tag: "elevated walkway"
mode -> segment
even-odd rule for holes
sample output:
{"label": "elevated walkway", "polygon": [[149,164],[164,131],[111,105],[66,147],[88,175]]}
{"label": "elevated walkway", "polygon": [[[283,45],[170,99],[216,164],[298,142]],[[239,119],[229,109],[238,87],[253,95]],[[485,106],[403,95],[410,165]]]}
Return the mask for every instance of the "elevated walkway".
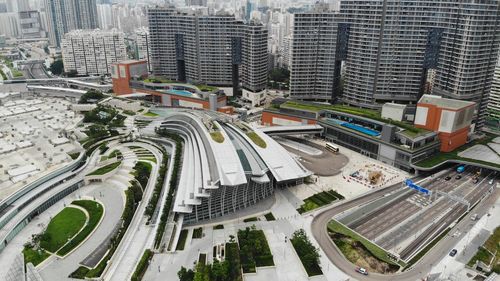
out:
{"label": "elevated walkway", "polygon": [[274,126],[261,128],[257,129],[264,133],[271,136],[284,136],[310,134],[321,134],[323,131],[323,127],[319,125],[298,125],[294,126]]}

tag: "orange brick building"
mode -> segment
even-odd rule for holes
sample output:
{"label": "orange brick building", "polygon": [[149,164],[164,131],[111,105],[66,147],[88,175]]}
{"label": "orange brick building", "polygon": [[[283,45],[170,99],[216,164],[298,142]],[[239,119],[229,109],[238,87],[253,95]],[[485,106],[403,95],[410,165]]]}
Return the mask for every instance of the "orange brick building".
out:
{"label": "orange brick building", "polygon": [[474,102],[464,101],[444,98],[437,96],[429,95],[425,95],[418,101],[414,124],[417,127],[437,132],[442,145],[440,149],[443,152],[450,152],[463,145],[467,142],[468,136],[476,105]]}

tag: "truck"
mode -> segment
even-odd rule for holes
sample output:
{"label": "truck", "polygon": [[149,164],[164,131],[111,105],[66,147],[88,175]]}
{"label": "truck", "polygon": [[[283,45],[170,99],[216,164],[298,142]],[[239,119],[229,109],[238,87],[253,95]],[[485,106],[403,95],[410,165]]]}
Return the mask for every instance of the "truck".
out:
{"label": "truck", "polygon": [[459,166],[458,166],[456,171],[459,173],[463,173],[465,170],[465,165],[461,165]]}

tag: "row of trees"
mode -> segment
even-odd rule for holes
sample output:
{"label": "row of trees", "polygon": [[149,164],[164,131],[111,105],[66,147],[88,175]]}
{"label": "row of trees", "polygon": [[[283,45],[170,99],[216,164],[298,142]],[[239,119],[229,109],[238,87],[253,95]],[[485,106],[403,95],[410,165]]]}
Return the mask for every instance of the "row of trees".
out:
{"label": "row of trees", "polygon": [[169,184],[169,189],[162,214],[161,213],[160,221],[155,238],[155,248],[159,247],[161,242],[168,218],[173,201],[174,192],[177,188],[178,181],[182,155],[183,151],[183,141],[181,137],[174,133],[169,132],[167,129],[156,128],[155,131],[159,136],[168,138],[173,140],[176,144],[176,152],[175,150],[173,169],[171,174],[171,178]]}
{"label": "row of trees", "polygon": [[164,182],[167,170],[168,159],[168,155],[166,151],[163,147],[160,147],[163,156],[159,171],[159,176],[157,177],[157,181],[150,200],[145,210],[145,214],[148,218],[148,225],[154,212],[157,206],[161,191],[164,184]]}
{"label": "row of trees", "polygon": [[182,268],[177,272],[180,281],[242,281],[240,260],[238,248],[238,244],[234,242],[226,243],[225,251],[226,255],[224,261],[214,260],[213,264],[196,263],[195,270]]}

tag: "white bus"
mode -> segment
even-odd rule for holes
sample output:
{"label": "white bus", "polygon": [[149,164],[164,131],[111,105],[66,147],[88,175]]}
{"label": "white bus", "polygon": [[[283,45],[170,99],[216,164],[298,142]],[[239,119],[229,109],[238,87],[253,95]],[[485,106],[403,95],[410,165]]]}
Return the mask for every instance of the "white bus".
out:
{"label": "white bus", "polygon": [[337,153],[339,152],[339,147],[331,143],[326,143],[325,148],[326,146],[326,149],[332,152]]}

